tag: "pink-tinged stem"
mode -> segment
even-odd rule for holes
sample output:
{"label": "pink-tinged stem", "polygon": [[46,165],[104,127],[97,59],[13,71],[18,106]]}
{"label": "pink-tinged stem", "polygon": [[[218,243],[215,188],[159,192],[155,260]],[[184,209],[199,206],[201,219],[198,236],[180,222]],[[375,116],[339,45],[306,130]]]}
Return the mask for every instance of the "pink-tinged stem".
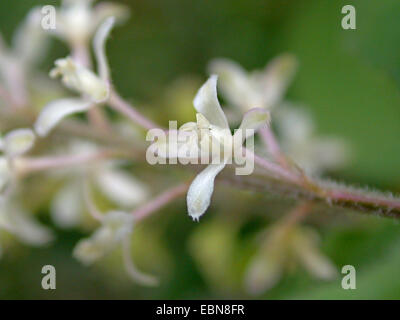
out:
{"label": "pink-tinged stem", "polygon": [[15,160],[15,164],[19,174],[23,175],[25,174],[51,169],[57,169],[90,163],[91,162],[104,159],[109,158],[115,155],[115,152],[108,150],[104,150],[102,151],[96,152],[88,154],[74,155],[55,156],[43,157],[26,157]]}
{"label": "pink-tinged stem", "polygon": [[132,212],[132,213],[136,220],[141,220],[145,218],[155,211],[163,207],[175,199],[185,194],[189,186],[186,182],[170,189],[164,192],[149,202],[138,208]]}
{"label": "pink-tinged stem", "polygon": [[288,227],[297,223],[302,220],[312,211],[314,204],[312,201],[303,201],[298,204],[284,217],[282,221],[283,225],[288,226]]}
{"label": "pink-tinged stem", "polygon": [[256,164],[265,169],[271,174],[279,178],[283,178],[289,182],[296,184],[301,184],[303,179],[291,171],[284,168],[279,165],[272,162],[259,156],[258,156],[248,149],[245,149],[246,156],[247,155],[252,156]]}
{"label": "pink-tinged stem", "polygon": [[259,133],[267,149],[277,162],[282,164],[284,167],[288,167],[286,159],[281,150],[274,133],[273,132],[270,126],[265,126],[261,128],[260,127]]}
{"label": "pink-tinged stem", "polygon": [[381,209],[390,213],[396,214],[400,214],[400,201],[393,199],[388,199],[378,195],[369,194],[365,194],[365,195],[357,193],[357,191],[341,190],[340,189],[336,190],[332,189],[327,191],[327,198],[333,202],[340,203],[357,206],[357,205],[362,206],[369,207],[373,209]]}
{"label": "pink-tinged stem", "polygon": [[156,124],[152,121],[143,115],[138,111],[130,104],[122,98],[112,89],[108,103],[110,107],[124,115],[130,119],[137,124],[148,130],[155,128],[159,128],[160,126]]}

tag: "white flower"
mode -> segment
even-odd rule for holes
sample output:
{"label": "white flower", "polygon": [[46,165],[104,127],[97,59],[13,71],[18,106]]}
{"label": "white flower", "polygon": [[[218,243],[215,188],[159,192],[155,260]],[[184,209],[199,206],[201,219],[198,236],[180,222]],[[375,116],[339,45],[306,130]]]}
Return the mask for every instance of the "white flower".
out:
{"label": "white flower", "polygon": [[270,109],[276,105],[281,99],[292,79],[298,64],[292,55],[286,54],[278,57],[273,60],[266,66],[264,70],[256,71],[249,73],[236,63],[227,59],[216,59],[210,63],[210,69],[211,73],[218,74],[220,78],[220,87],[228,102],[239,108],[244,112],[255,107]]}
{"label": "white flower", "polygon": [[90,265],[102,258],[120,245],[122,245],[123,251],[124,265],[129,276],[135,281],[141,284],[151,286],[157,284],[157,280],[153,277],[143,273],[137,269],[132,260],[131,253],[131,249],[130,245],[131,241],[130,237],[134,226],[134,216],[125,212],[117,211],[111,211],[104,215],[101,220],[102,225],[88,238],[79,241],[75,248],[73,253],[74,257],[86,265]]}
{"label": "white flower", "polygon": [[337,275],[337,271],[335,266],[324,256],[320,252],[318,248],[318,234],[312,229],[295,225],[288,226],[278,224],[265,231],[266,236],[262,245],[259,251],[251,261],[245,276],[245,286],[248,292],[252,294],[260,294],[268,290],[276,285],[287,270],[299,263],[312,275],[317,278],[323,280],[333,280]]}
{"label": "white flower", "polygon": [[[97,190],[107,199],[120,208],[131,209],[147,200],[149,196],[149,191],[147,186],[127,171],[122,169],[117,161],[103,160],[103,161],[93,164],[70,168],[62,172],[57,171],[56,175],[67,178],[64,184],[58,191],[52,201],[50,210],[52,219],[59,227],[66,228],[70,228],[80,225],[84,220],[85,207],[84,204],[84,190],[83,185],[86,183]],[[95,145],[81,141],[73,141],[67,149],[67,154],[82,155],[94,153],[98,151]],[[62,154],[66,154],[65,149]]]}
{"label": "white flower", "polygon": [[54,31],[55,35],[66,41],[73,46],[85,46],[90,40],[95,31],[102,22],[108,17],[114,16],[119,20],[125,19],[129,14],[129,9],[122,5],[114,3],[104,2],[92,7],[93,0],[64,0],[61,6],[57,11],[57,25]]}
{"label": "white flower", "polygon": [[16,236],[25,243],[32,245],[45,245],[53,239],[53,235],[51,231],[47,228],[43,226],[33,219],[32,216],[24,212],[19,208],[15,206],[10,204],[9,201],[0,202],[0,228]]}
{"label": "white flower", "polygon": [[74,255],[78,260],[87,265],[91,264],[104,256],[111,251],[116,248],[117,245],[121,243],[124,238],[130,235],[133,227],[133,216],[127,213],[119,211],[112,211],[106,214],[102,220],[102,226],[94,232],[91,237],[79,241],[74,250]]}
{"label": "white flower", "polygon": [[65,58],[56,60],[55,63],[56,67],[50,71],[50,76],[54,78],[61,76],[62,81],[65,86],[80,93],[88,95],[94,102],[102,102],[106,100],[108,96],[109,90],[107,82],[100,78],[89,69],[80,65],[71,58],[67,57]]}
{"label": "white flower", "polygon": [[98,66],[98,75],[89,69],[80,65],[69,57],[63,59],[59,59],[55,62],[56,66],[49,74],[53,77],[61,76],[63,82],[65,86],[82,94],[82,98],[70,98],[53,101],[44,107],[34,125],[36,133],[40,136],[46,136],[61,120],[70,115],[80,112],[85,112],[98,103],[104,102],[109,96],[110,87],[109,80],[109,70],[105,53],[105,43],[114,23],[114,18],[110,17],[99,27],[94,40],[94,50]]}
{"label": "white flower", "polygon": [[282,149],[299,165],[309,174],[320,174],[327,170],[337,169],[343,166],[349,159],[349,151],[347,146],[341,138],[319,136],[315,134],[315,130],[311,115],[303,108],[286,103],[274,110],[273,114]]}
{"label": "white flower", "polygon": [[[228,122],[217,98],[217,76],[211,76],[207,82],[200,88],[193,102],[195,108],[197,112],[197,123],[191,122],[185,124],[180,128],[178,133],[182,133],[189,136],[185,143],[179,144],[175,150],[171,149],[166,140],[159,141],[155,144],[161,154],[168,157],[191,158],[195,155],[201,157],[209,153],[211,146],[217,146],[217,152],[213,148],[211,153],[213,160],[203,171],[198,174],[192,183],[188,191],[187,198],[188,213],[195,220],[199,220],[200,216],[206,211],[210,203],[214,185],[214,180],[217,174],[225,167],[227,162],[232,154],[232,148],[241,147],[241,145],[248,135],[249,130],[253,135],[255,130],[266,124],[269,118],[269,113],[261,109],[254,109],[245,114],[239,129],[234,135],[231,134]],[[228,151],[228,155],[224,153],[222,160],[217,163],[214,160],[216,154],[221,152],[221,150]],[[200,152],[191,152],[187,153],[187,150],[195,150]],[[245,136],[242,132],[246,132]]]}

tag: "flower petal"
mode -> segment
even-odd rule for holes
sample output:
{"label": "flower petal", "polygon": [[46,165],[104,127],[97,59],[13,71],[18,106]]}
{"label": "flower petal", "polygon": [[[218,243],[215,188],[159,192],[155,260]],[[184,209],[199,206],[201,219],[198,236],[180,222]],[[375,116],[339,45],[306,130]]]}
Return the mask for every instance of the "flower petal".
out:
{"label": "flower petal", "polygon": [[226,164],[222,163],[223,164],[211,164],[206,167],[203,171],[199,173],[193,181],[189,188],[187,196],[187,200],[188,212],[192,219],[198,221],[201,215],[203,215],[209,206],[214,187],[214,182],[215,178],[220,171],[224,168]]}
{"label": "flower petal", "polygon": [[92,11],[94,14],[93,18],[96,26],[97,25],[98,25],[102,22],[109,17],[114,17],[116,20],[116,22],[121,23],[128,18],[130,14],[129,9],[127,6],[120,4],[108,2],[103,2],[98,4],[94,7]]}
{"label": "flower petal", "polygon": [[18,237],[19,239],[28,244],[35,245],[45,245],[53,239],[52,231],[40,224],[30,215],[22,211],[18,208],[10,207],[3,204],[0,208],[0,227],[4,228],[4,229]]}
{"label": "flower petal", "polygon": [[105,49],[106,40],[110,33],[114,25],[115,19],[114,17],[109,17],[101,24],[95,35],[93,43],[94,53],[95,53],[98,66],[98,73],[101,79],[105,81],[109,81],[109,68],[107,59]]}
{"label": "flower petal", "polygon": [[264,98],[265,108],[270,108],[277,104],[281,99],[292,80],[295,74],[298,65],[296,57],[290,54],[283,54],[273,59],[266,67],[262,73],[253,73],[253,80],[261,85],[260,88],[261,92],[263,92]]}
{"label": "flower petal", "polygon": [[103,168],[96,173],[96,180],[97,184],[103,193],[111,200],[120,206],[125,207],[132,207],[141,203],[147,198],[148,194],[147,187],[128,173],[114,168]]}
{"label": "flower petal", "polygon": [[212,124],[221,128],[228,129],[229,127],[226,117],[219,103],[217,95],[217,75],[212,75],[207,81],[199,90],[193,102],[195,109],[200,113]]}
{"label": "flower petal", "polygon": [[229,103],[242,109],[243,110],[248,110],[249,106],[253,100],[251,97],[254,93],[254,88],[249,80],[249,75],[240,65],[235,62],[228,59],[220,58],[211,61],[209,68],[212,74],[217,74],[219,78],[218,86]]}
{"label": "flower petal", "polygon": [[8,160],[4,156],[0,157],[0,195],[4,189],[5,190],[11,178],[11,173]]}
{"label": "flower petal", "polygon": [[284,269],[281,259],[275,255],[268,252],[264,252],[264,253],[256,257],[251,263],[246,273],[245,280],[245,287],[247,292],[253,295],[258,295],[270,289],[276,285],[282,276],[282,272]]}
{"label": "flower petal", "polygon": [[51,206],[51,216],[56,225],[65,228],[69,228],[77,226],[83,219],[82,193],[78,181],[73,180],[73,181],[68,183],[60,189],[52,201]]}
{"label": "flower petal", "polygon": [[4,148],[5,152],[9,157],[13,157],[21,155],[31,149],[33,145],[35,140],[35,136],[32,130],[23,128],[25,129],[18,129],[14,130],[7,134],[4,138]]}
{"label": "flower petal", "polygon": [[47,135],[62,119],[72,114],[86,111],[92,106],[91,102],[79,99],[74,99],[62,99],[51,102],[43,108],[34,126],[34,128],[37,134],[42,137]]}
{"label": "flower petal", "polygon": [[242,135],[242,139],[243,141],[247,138],[253,135],[259,129],[263,126],[268,124],[270,117],[269,112],[264,109],[258,108],[254,108],[244,114],[241,124],[239,128],[235,133],[236,134],[241,131]]}
{"label": "flower petal", "polygon": [[45,56],[44,52],[47,48],[47,42],[46,35],[44,30],[41,26],[42,16],[40,9],[40,7],[33,7],[28,13],[24,21],[18,28],[13,38],[13,46],[15,54],[26,64],[24,65],[30,66]]}

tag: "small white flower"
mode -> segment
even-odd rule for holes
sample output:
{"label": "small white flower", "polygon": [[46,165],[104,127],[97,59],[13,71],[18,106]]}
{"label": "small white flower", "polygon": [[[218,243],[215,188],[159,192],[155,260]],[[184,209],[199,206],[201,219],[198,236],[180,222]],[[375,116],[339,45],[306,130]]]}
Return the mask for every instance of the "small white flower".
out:
{"label": "small white flower", "polygon": [[318,234],[312,229],[295,225],[290,226],[278,224],[265,231],[266,236],[262,245],[259,251],[251,261],[246,273],[245,280],[245,286],[248,292],[256,295],[268,290],[275,286],[279,281],[285,272],[300,263],[310,274],[319,279],[324,280],[332,280],[337,276],[337,272],[336,268],[329,259],[322,255],[318,248]]}
{"label": "small white flower", "polygon": [[104,2],[92,7],[93,0],[64,0],[61,6],[57,11],[57,28],[53,31],[55,35],[66,41],[73,46],[85,46],[90,40],[95,31],[102,22],[108,17],[114,16],[119,20],[124,20],[129,14],[129,9],[122,5],[108,2]]}
{"label": "small white flower", "polygon": [[41,112],[34,126],[36,131],[39,136],[45,136],[64,118],[75,113],[87,111],[97,103],[101,103],[108,99],[110,90],[108,65],[105,53],[105,43],[114,23],[114,18],[110,17],[99,27],[94,40],[94,45],[99,75],[75,62],[72,58],[68,57],[63,59],[60,59],[55,62],[56,66],[49,74],[53,77],[61,76],[63,82],[65,86],[82,94],[82,98],[70,98],[55,100],[46,105]]}
{"label": "small white flower", "polygon": [[89,69],[80,65],[71,58],[67,57],[65,58],[56,60],[55,63],[56,67],[50,71],[50,76],[54,78],[61,76],[62,83],[68,88],[89,96],[91,100],[98,103],[105,101],[108,97],[109,92],[108,83],[100,78]]}
{"label": "small white flower", "polygon": [[276,105],[281,99],[292,79],[298,64],[292,55],[286,54],[278,57],[273,60],[266,66],[264,70],[256,71],[249,73],[236,63],[227,59],[216,59],[210,63],[210,67],[211,73],[218,74],[220,78],[220,87],[228,102],[239,108],[244,112],[254,107],[270,109]]}
{"label": "small white flower", "polygon": [[347,146],[343,140],[339,138],[333,137],[318,136],[315,132],[314,124],[311,115],[303,108],[286,103],[274,110],[273,115],[279,136],[281,147],[287,154],[290,157],[308,173],[318,175],[327,170],[337,169],[343,166],[349,160],[349,151]]}
{"label": "small white flower", "polygon": [[[244,132],[254,134],[255,130],[266,124],[269,118],[269,113],[261,109],[253,109],[244,115],[242,122],[238,131],[232,135],[225,115],[218,101],[216,85],[217,85],[217,76],[211,76],[207,82],[200,88],[193,102],[195,108],[197,112],[197,123],[191,122],[185,124],[179,129],[179,133],[189,134],[189,138],[186,143],[182,145],[178,145],[176,152],[165,152],[166,150],[171,151],[166,140],[159,141],[155,144],[158,150],[161,150],[161,154],[168,157],[185,157],[186,152],[182,152],[181,148],[185,151],[195,149],[201,151],[195,154],[199,157],[209,153],[210,146],[214,144],[219,144],[218,153],[223,149],[232,151],[232,147],[238,147],[237,139],[240,138],[240,146],[246,138],[246,135],[239,136]],[[225,167],[228,160],[224,154],[223,159],[218,163],[211,163],[201,172],[196,177],[189,188],[187,198],[188,213],[193,219],[198,221],[200,217],[207,209],[210,203],[213,191],[215,178],[220,171]],[[189,152],[188,158],[191,158],[193,154]],[[230,157],[233,153],[229,152]]]}
{"label": "small white flower", "polygon": [[89,265],[101,258],[114,249],[120,244],[124,238],[130,235],[133,227],[133,216],[127,213],[119,211],[112,211],[104,215],[101,227],[95,231],[91,237],[79,241],[73,253],[76,258],[84,264]]}

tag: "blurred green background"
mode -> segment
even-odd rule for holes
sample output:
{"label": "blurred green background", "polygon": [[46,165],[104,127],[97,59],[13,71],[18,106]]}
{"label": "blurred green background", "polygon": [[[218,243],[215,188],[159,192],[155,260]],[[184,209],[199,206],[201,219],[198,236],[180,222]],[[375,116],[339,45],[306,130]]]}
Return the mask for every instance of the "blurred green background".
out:
{"label": "blurred green background", "polygon": [[[116,28],[107,46],[114,82],[122,95],[140,102],[145,113],[164,123],[174,111],[171,100],[180,98],[173,93],[176,88],[186,89],[190,98],[199,84],[207,78],[206,68],[209,60],[216,57],[226,57],[237,61],[249,70],[263,67],[269,59],[283,52],[291,52],[298,57],[300,68],[287,96],[291,100],[301,102],[313,112],[319,133],[340,136],[350,143],[353,155],[352,162],[333,177],[345,182],[398,192],[400,187],[400,2],[396,0],[368,0],[356,1],[324,0],[204,0],[200,1],[178,0],[118,1],[131,7],[131,18],[127,23]],[[71,257],[74,244],[84,235],[79,231],[59,231],[56,242],[48,248],[35,249],[20,245],[6,252],[0,262],[0,298],[47,299],[87,298],[92,299],[127,299],[250,298],[239,288],[240,275],[251,251],[250,238],[257,230],[277,219],[269,215],[275,207],[262,195],[240,195],[241,204],[222,205],[233,191],[220,187],[214,196],[221,201],[214,205],[198,225],[186,217],[184,200],[178,201],[150,219],[137,231],[137,260],[142,269],[161,274],[162,285],[157,288],[143,288],[131,283],[125,274],[117,252],[90,268],[85,268]],[[339,268],[348,263],[357,268],[357,290],[342,290],[340,284],[341,278],[328,283],[315,280],[300,269],[284,278],[279,285],[258,298],[275,299],[389,299],[400,298],[400,227],[397,221],[372,216],[359,218],[356,214],[338,215],[321,213],[319,220],[310,223],[316,225],[322,236],[322,250]],[[58,1],[2,0],[0,4],[0,28],[6,39],[10,39],[14,29],[33,5],[58,4]],[[55,265],[57,272],[57,289],[52,291],[41,290],[41,267],[46,264]],[[341,8],[348,3],[354,5],[357,13],[357,30],[341,29]],[[42,68],[48,71],[55,58],[67,55],[67,48],[55,40]],[[222,261],[201,261],[199,250],[209,251]],[[201,245],[195,241],[201,232],[208,241]],[[234,261],[223,256],[233,251]]]}

